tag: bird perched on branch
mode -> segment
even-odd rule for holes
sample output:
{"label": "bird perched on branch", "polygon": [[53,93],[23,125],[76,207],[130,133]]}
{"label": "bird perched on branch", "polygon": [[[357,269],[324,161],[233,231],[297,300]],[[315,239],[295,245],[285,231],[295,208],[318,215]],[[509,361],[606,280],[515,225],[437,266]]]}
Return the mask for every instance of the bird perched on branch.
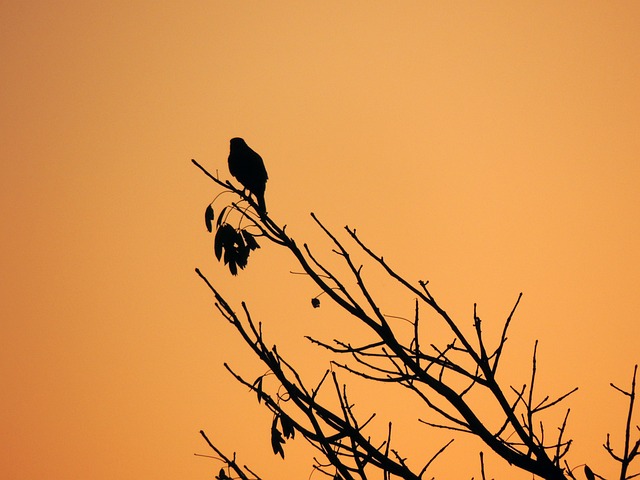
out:
{"label": "bird perched on branch", "polygon": [[262,213],[266,213],[265,193],[268,176],[263,160],[260,155],[249,147],[244,139],[235,137],[230,140],[230,152],[228,160],[229,171],[249,192],[255,196],[259,207]]}

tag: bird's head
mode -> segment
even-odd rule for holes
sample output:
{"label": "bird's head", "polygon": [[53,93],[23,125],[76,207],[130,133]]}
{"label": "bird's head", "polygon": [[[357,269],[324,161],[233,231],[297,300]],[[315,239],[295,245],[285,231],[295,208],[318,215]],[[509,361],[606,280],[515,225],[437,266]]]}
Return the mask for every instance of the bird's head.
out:
{"label": "bird's head", "polygon": [[247,145],[244,139],[239,137],[235,137],[231,139],[230,142],[231,147],[245,146]]}

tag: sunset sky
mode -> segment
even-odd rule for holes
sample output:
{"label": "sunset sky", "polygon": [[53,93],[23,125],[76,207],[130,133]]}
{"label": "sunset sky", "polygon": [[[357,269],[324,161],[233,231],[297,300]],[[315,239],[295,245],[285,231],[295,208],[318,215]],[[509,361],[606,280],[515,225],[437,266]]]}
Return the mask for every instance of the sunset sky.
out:
{"label": "sunset sky", "polygon": [[[193,158],[226,179],[229,139],[240,135],[263,157],[270,177],[266,192],[270,215],[334,266],[330,246],[308,216],[313,211],[346,242],[341,228],[348,224],[411,281],[429,280],[433,295],[466,329],[471,325],[474,301],[489,332],[497,332],[520,292],[525,293],[512,327],[502,379],[509,385],[527,383],[533,342],[538,339],[539,395],[559,396],[577,385],[581,389],[570,398],[571,465],[587,463],[604,476],[614,477],[615,467],[601,448],[608,431],[620,447],[627,403],[608,383],[628,387],[634,364],[640,361],[640,2],[504,1],[397,2],[65,1],[0,1],[0,209],[3,227],[0,231],[0,476],[9,479],[211,479],[222,464],[193,454],[210,454],[197,431],[204,428],[216,444],[267,478],[310,478],[309,452],[300,439],[288,445],[286,463],[269,451],[270,416],[223,369],[224,360],[252,379],[264,372],[214,310],[212,297],[193,269],[198,266],[235,306],[245,299],[270,338],[288,358],[306,361],[312,385],[327,366],[327,356],[303,341],[303,335],[358,341],[359,328],[329,305],[314,310],[308,300],[319,293],[285,250],[264,244],[241,274],[233,278],[215,259],[202,214],[220,190],[190,163]],[[415,419],[430,415],[416,403],[361,390],[355,401],[363,418],[377,410],[383,427],[390,418],[406,428],[411,460],[418,466],[443,444]],[[478,478],[477,444],[463,437],[433,467],[438,478]],[[382,299],[389,315],[412,316],[411,297],[390,294]],[[488,476],[530,479],[488,455]],[[371,278],[381,278],[373,265],[367,265]]]}

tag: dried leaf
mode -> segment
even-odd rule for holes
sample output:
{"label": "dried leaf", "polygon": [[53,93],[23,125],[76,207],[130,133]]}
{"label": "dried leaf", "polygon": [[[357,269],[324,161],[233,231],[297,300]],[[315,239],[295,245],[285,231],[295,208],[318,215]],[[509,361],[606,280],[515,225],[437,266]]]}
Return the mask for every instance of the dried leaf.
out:
{"label": "dried leaf", "polygon": [[227,476],[227,475],[223,468],[221,468],[219,472],[218,476],[214,477],[217,479],[215,480],[228,480],[231,478]]}
{"label": "dried leaf", "polygon": [[257,395],[258,401],[260,404],[263,397],[262,382],[263,384],[263,376],[259,376],[254,382],[252,386],[255,388]]}
{"label": "dried leaf", "polygon": [[282,428],[283,434],[285,438],[295,438],[295,429],[293,421],[289,417],[285,415],[280,415],[280,421]]}
{"label": "dried leaf", "polygon": [[225,206],[220,213],[220,214],[217,220],[217,224],[218,228],[222,223],[226,210],[227,212],[228,206]]}
{"label": "dried leaf", "polygon": [[589,465],[585,465],[584,470],[585,475],[587,479],[588,480],[596,480],[596,478],[593,472],[588,466]]}
{"label": "dried leaf", "polygon": [[280,454],[284,460],[284,451],[282,446],[285,442],[284,437],[283,439],[281,432],[277,428],[277,423],[278,417],[277,414],[274,418],[271,428],[271,444],[274,454]]}
{"label": "dried leaf", "polygon": [[212,223],[214,216],[214,212],[212,207],[210,203],[206,208],[205,213],[205,224],[208,231],[210,234],[212,231]]}
{"label": "dried leaf", "polygon": [[253,234],[246,230],[242,230],[242,234],[246,243],[247,247],[252,251],[260,247],[255,238]]}

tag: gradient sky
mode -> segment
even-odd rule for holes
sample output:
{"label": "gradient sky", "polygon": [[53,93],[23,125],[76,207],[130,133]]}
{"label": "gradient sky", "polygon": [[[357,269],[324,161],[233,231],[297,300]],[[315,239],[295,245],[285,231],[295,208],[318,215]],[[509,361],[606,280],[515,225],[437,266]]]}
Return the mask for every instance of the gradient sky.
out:
{"label": "gradient sky", "polygon": [[[506,383],[525,383],[534,339],[539,339],[540,394],[559,395],[577,385],[581,389],[571,400],[572,465],[588,462],[604,475],[614,471],[601,449],[606,433],[621,434],[626,403],[608,384],[628,385],[634,363],[639,363],[640,187],[640,2],[221,2],[91,2],[0,1],[0,144],[3,172],[0,178],[0,341],[0,472],[9,479],[205,479],[221,468],[218,462],[192,455],[208,452],[197,432],[203,427],[217,444],[268,478],[309,478],[307,459],[284,463],[268,451],[269,418],[246,391],[231,381],[221,365],[226,359],[250,378],[263,372],[213,310],[212,298],[192,269],[199,266],[233,302],[245,299],[284,353],[312,360],[308,369],[324,370],[326,358],[300,340],[306,333],[330,340],[341,329],[357,341],[359,331],[330,307],[313,310],[308,300],[319,292],[303,277],[289,274],[297,268],[290,256],[274,247],[262,248],[236,279],[215,261],[203,221],[204,208],[218,191],[189,161],[193,157],[225,178],[229,137],[242,136],[264,157],[269,173],[267,200],[272,216],[330,260],[326,242],[307,216],[313,210],[336,232],[347,223],[410,280],[427,279],[444,307],[468,326],[475,301],[485,322],[497,330],[521,290],[525,294],[512,330]],[[428,414],[395,402],[379,405],[367,394],[360,396],[361,414],[402,412],[416,464],[442,446],[425,428],[409,425]],[[466,457],[461,438],[433,472],[452,478],[478,477],[476,457]],[[412,300],[391,294],[383,300],[389,314],[411,316]],[[496,459],[488,457],[489,475],[520,479]],[[308,455],[300,440],[288,446],[287,456]]]}

